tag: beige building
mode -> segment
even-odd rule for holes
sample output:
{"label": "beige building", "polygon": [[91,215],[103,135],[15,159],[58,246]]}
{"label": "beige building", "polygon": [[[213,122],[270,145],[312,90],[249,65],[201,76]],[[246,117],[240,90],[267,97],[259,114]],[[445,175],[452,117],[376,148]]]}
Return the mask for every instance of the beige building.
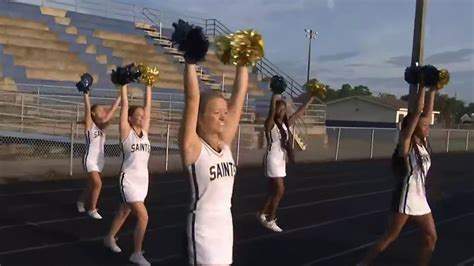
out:
{"label": "beige building", "polygon": [[[327,103],[326,124],[327,126],[350,127],[372,127],[395,128],[407,113],[407,102],[393,98],[384,98],[369,96],[353,96],[332,101]],[[434,111],[433,114],[433,122],[435,117],[440,112]]]}

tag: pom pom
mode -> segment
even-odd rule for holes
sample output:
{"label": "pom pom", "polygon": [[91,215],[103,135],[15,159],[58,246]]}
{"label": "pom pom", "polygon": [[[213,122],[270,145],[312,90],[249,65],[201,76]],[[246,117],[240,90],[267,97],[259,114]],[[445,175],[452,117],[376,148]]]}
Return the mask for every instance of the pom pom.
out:
{"label": "pom pom", "polygon": [[188,23],[180,19],[179,19],[177,23],[173,23],[172,25],[175,29],[172,35],[172,41],[174,44],[178,44],[178,49],[182,49],[185,45],[186,37],[192,28]]}
{"label": "pom pom", "polygon": [[142,64],[138,64],[137,68],[140,73],[140,82],[146,85],[147,86],[151,86],[153,87],[157,85],[159,75],[159,71],[156,67],[152,67],[146,66]]}
{"label": "pom pom", "polygon": [[429,87],[436,86],[440,80],[439,71],[437,68],[431,65],[424,65],[420,70],[421,75],[423,79],[425,85]]}
{"label": "pom pom", "polygon": [[243,30],[235,33],[232,38],[231,45],[231,51],[233,63],[234,65],[243,66],[253,66],[258,61],[262,59],[264,55],[264,42],[262,38],[261,34],[253,30]]}
{"label": "pom pom", "polygon": [[278,94],[282,94],[285,90],[287,86],[287,84],[285,80],[282,76],[274,75],[271,79],[270,83],[270,87],[273,93]]}
{"label": "pom pom", "polygon": [[201,27],[195,26],[188,23],[180,19],[177,23],[172,23],[175,30],[172,36],[172,43],[178,45],[178,50],[184,52],[184,57],[187,62],[193,64],[204,60],[204,58],[207,53],[209,46],[209,42],[203,31]]}
{"label": "pom pom", "polygon": [[216,41],[217,55],[224,64],[229,64],[231,63],[238,66],[253,66],[258,61],[262,59],[264,55],[264,41],[260,33],[259,33],[252,29],[239,31],[227,36],[222,36],[217,38]]}
{"label": "pom pom", "polygon": [[226,35],[228,36],[220,36],[216,37],[215,41],[216,51],[218,57],[221,61],[222,63],[227,64],[231,64],[231,57],[232,59],[231,52],[231,35]]}
{"label": "pom pom", "polygon": [[130,83],[135,82],[139,79],[140,75],[140,73],[136,66],[133,63],[128,65],[120,67],[117,67],[116,70],[112,70],[111,76],[111,80],[114,84],[118,85],[122,85],[122,86]]}
{"label": "pom pom", "polygon": [[88,93],[93,83],[93,79],[92,75],[88,73],[84,73],[83,76],[82,74],[80,80],[77,84],[76,82],[76,87],[78,90],[78,91],[83,93],[86,94]]}
{"label": "pom pom", "polygon": [[405,80],[407,83],[415,85],[419,83],[419,77],[420,67],[418,66],[410,66],[405,69],[405,73],[404,76]]}
{"label": "pom pom", "polygon": [[305,85],[306,90],[311,94],[314,96],[318,97],[319,99],[323,99],[326,97],[327,93],[327,85],[324,84],[320,82],[316,79],[310,79]]}
{"label": "pom pom", "polygon": [[450,76],[448,70],[444,69],[443,69],[439,71],[439,82],[437,84],[437,89],[440,90],[444,88],[449,82]]}

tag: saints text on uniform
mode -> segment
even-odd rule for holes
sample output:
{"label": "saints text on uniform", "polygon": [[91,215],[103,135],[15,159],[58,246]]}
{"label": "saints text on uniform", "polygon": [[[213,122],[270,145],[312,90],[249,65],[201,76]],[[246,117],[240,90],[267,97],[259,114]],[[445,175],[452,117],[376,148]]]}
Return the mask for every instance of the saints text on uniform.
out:
{"label": "saints text on uniform", "polygon": [[133,143],[135,144],[131,144],[131,152],[142,151],[147,152],[149,153],[151,149],[150,144],[144,143]]}
{"label": "saints text on uniform", "polygon": [[226,177],[231,177],[235,176],[236,172],[236,165],[232,162],[221,162],[215,165],[214,165],[209,168],[210,180],[213,181],[217,179],[217,178]]}

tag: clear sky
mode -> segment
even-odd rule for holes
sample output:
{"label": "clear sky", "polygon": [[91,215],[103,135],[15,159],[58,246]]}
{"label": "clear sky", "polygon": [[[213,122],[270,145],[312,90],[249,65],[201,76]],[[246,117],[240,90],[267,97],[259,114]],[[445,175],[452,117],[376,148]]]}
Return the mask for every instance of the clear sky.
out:
{"label": "clear sky", "polygon": [[[140,0],[138,2],[166,11],[209,18],[216,18],[233,30],[248,28],[253,28],[263,33],[266,43],[266,56],[283,70],[303,83],[306,78],[308,41],[305,37],[304,28],[311,28],[319,32],[319,36],[313,43],[311,76],[338,88],[344,83],[367,85],[374,91],[392,93],[398,95],[407,93],[408,87],[403,80],[404,68],[410,63],[415,7],[415,0],[224,0],[170,0],[162,1]],[[444,92],[469,102],[474,102],[474,0],[427,0],[428,4],[426,20],[427,24],[425,36],[425,63],[433,64],[441,68],[447,68],[451,74],[451,82]]]}

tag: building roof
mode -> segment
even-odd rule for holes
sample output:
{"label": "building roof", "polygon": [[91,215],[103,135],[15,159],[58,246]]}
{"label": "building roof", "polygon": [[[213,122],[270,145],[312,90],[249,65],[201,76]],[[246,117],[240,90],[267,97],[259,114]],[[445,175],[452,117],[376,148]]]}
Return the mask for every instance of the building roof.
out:
{"label": "building roof", "polygon": [[474,117],[474,114],[471,115],[471,116],[467,113],[465,114],[460,118],[462,122],[463,121],[472,122]]}
{"label": "building roof", "polygon": [[327,103],[327,105],[329,105],[346,101],[357,99],[371,103],[386,107],[391,109],[398,110],[404,108],[408,108],[408,103],[405,101],[398,99],[387,97],[362,96],[350,96],[352,97],[347,97],[335,100]]}

